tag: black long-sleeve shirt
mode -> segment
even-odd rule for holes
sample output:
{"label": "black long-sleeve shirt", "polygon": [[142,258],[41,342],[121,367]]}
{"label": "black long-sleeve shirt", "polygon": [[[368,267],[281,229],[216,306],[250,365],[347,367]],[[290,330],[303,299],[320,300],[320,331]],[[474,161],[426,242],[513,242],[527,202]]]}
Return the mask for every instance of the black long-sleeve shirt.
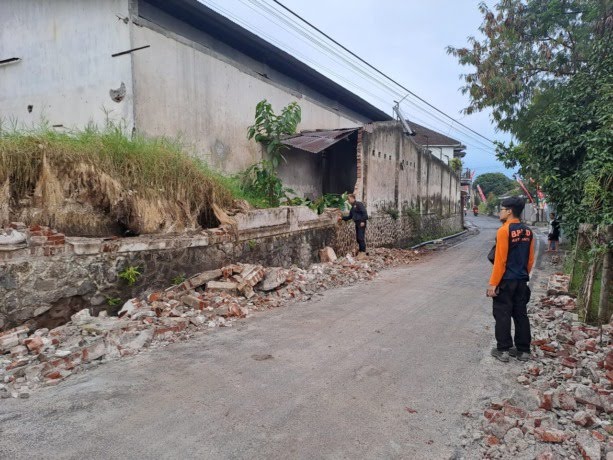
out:
{"label": "black long-sleeve shirt", "polygon": [[362,222],[366,222],[368,219],[368,215],[365,207],[363,203],[356,201],[352,206],[349,215],[343,218],[344,221],[353,220],[357,224]]}

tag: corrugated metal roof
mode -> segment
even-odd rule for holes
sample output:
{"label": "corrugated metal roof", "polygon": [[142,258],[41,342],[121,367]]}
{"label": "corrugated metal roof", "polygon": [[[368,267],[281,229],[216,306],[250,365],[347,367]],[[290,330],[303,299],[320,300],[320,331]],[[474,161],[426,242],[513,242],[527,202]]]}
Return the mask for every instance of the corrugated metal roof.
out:
{"label": "corrugated metal roof", "polygon": [[301,132],[301,133],[282,140],[282,143],[290,147],[314,153],[318,153],[346,138],[359,128],[350,128],[348,129],[328,130],[306,131]]}
{"label": "corrugated metal roof", "polygon": [[407,120],[407,121],[415,133],[414,140],[419,144],[423,146],[441,146],[460,147],[465,148],[460,141],[456,140],[445,135],[420,125],[414,122]]}

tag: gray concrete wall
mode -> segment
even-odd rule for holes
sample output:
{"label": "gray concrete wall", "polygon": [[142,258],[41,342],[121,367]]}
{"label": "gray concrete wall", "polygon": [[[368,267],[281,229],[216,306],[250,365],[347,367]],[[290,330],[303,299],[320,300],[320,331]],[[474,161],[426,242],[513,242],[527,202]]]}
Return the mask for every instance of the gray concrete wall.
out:
{"label": "gray concrete wall", "polygon": [[323,161],[321,155],[296,149],[290,149],[283,153],[287,161],[282,161],[278,169],[279,177],[285,186],[290,188],[295,191],[296,195],[302,198],[308,198],[313,199],[322,195],[323,171]]}
{"label": "gray concrete wall", "polygon": [[362,156],[362,168],[363,176],[356,188],[366,203],[370,214],[383,212],[387,209],[403,210],[412,209],[424,215],[431,214],[442,216],[448,216],[459,213],[460,193],[460,184],[458,176],[447,164],[417,146],[410,137],[404,134],[400,125],[395,122],[382,122],[366,125],[363,130],[358,154]]}
{"label": "gray concrete wall", "polygon": [[[130,54],[113,58],[111,54],[131,49],[130,26],[119,19],[129,17],[128,0],[83,1],[79,0],[2,0],[0,4],[0,60],[16,57],[21,58],[20,62],[0,66],[0,118],[9,124],[16,121],[17,127],[30,127],[39,125],[44,118],[50,125],[61,125],[65,128],[84,127],[89,121],[103,126],[108,117],[115,121],[125,121],[127,130],[131,130],[133,123],[133,107],[131,61]],[[112,101],[109,90],[120,88],[123,82],[127,95],[119,102]]]}
{"label": "gray concrete wall", "polygon": [[[291,102],[298,102],[302,110],[302,121],[298,130],[323,128],[329,129],[353,127],[361,125],[359,117],[339,110],[314,99],[297,90],[271,81],[255,72],[258,64],[244,56],[235,55],[233,60],[202,45],[208,39],[203,33],[181,24],[175,26],[182,28],[184,35],[172,33],[149,21],[140,18],[143,27],[133,27],[133,43],[145,43],[151,45],[149,49],[133,54],[136,100],[135,110],[137,130],[150,135],[180,136],[190,151],[217,169],[229,172],[237,172],[262,158],[261,147],[253,141],[247,141],[247,127],[254,122],[255,106],[261,99],[267,99],[277,112]],[[188,39],[185,34],[198,40]]]}

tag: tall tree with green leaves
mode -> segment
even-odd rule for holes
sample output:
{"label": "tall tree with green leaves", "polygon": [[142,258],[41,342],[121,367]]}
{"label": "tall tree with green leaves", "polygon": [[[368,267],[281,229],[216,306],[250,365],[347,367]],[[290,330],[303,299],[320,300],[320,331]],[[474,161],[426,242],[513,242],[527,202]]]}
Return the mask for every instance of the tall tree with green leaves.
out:
{"label": "tall tree with green leaves", "polygon": [[498,127],[513,134],[517,142],[498,146],[497,156],[508,167],[519,167],[522,176],[535,179],[555,203],[572,236],[579,222],[610,223],[613,216],[611,196],[613,159],[613,70],[612,52],[613,6],[611,0],[501,0],[492,10],[482,3],[479,7],[485,19],[480,28],[482,39],[469,37],[469,46],[461,48],[448,47],[448,52],[456,56],[461,64],[471,67],[472,71],[463,76],[466,85],[461,89],[471,97],[466,113],[489,109]]}
{"label": "tall tree with green leaves", "polygon": [[478,184],[487,197],[491,192],[496,196],[500,196],[511,191],[514,187],[514,181],[509,178],[503,173],[485,173],[480,175],[475,179],[473,184],[475,188]]}

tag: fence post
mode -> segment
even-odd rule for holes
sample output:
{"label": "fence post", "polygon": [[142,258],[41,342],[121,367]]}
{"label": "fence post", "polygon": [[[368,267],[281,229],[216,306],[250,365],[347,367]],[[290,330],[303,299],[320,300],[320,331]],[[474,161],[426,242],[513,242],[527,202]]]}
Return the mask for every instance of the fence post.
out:
{"label": "fence post", "polygon": [[612,281],[613,274],[612,267],[613,251],[610,246],[611,242],[613,239],[613,225],[608,225],[604,230],[605,240],[605,244],[607,248],[603,258],[603,262],[601,282],[601,287],[598,308],[598,318],[600,324],[607,324],[610,320],[613,313],[613,307],[610,302],[611,292],[610,286]]}

